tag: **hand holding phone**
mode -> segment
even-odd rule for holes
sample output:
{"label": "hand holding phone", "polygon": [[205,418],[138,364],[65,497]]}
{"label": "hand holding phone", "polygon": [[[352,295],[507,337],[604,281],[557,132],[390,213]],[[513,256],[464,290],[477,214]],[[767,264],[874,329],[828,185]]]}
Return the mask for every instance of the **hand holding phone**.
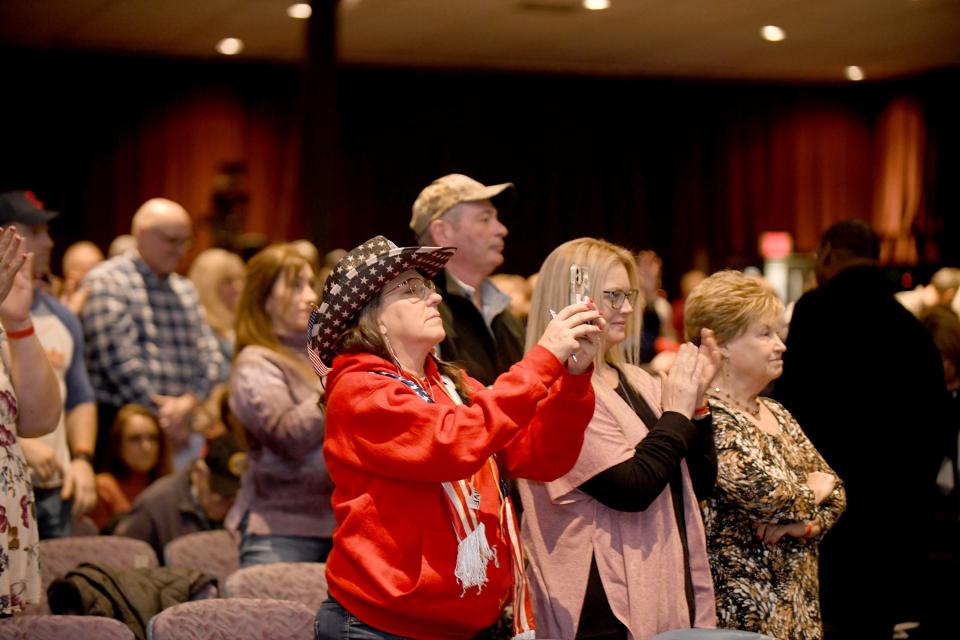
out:
{"label": "hand holding phone", "polygon": [[589,368],[600,345],[600,334],[604,325],[599,318],[602,314],[591,302],[588,294],[590,285],[589,276],[586,269],[574,263],[570,268],[568,297],[569,305],[558,313],[551,309],[549,311],[553,320],[547,327],[538,344],[551,351],[562,362],[566,362],[568,370],[575,374],[581,374]]}
{"label": "hand holding phone", "polygon": [[569,304],[581,304],[586,303],[589,299],[588,293],[589,287],[589,275],[586,269],[577,264],[572,264],[570,268],[569,285]]}

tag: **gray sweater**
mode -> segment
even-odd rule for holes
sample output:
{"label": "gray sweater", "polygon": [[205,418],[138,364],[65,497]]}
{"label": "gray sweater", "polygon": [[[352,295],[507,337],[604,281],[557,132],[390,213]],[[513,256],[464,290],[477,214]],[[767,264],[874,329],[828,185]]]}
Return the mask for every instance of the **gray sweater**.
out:
{"label": "gray sweater", "polygon": [[322,450],[324,435],[324,411],[318,405],[322,391],[319,380],[311,374],[304,343],[302,357],[303,371],[276,352],[260,346],[246,346],[236,357],[230,379],[230,409],[245,427],[250,447],[249,461],[236,502],[225,522],[227,529],[236,529],[245,513],[249,512],[248,533],[260,535],[331,537],[336,522],[329,502],[333,487],[326,468]]}

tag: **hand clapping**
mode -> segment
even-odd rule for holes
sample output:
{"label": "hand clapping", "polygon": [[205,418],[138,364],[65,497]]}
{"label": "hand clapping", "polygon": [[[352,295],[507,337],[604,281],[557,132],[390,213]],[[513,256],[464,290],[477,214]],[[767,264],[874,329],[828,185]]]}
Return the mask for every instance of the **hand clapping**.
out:
{"label": "hand clapping", "polygon": [[663,375],[663,386],[661,395],[663,411],[677,411],[690,419],[697,407],[703,405],[705,392],[719,368],[720,354],[712,329],[703,329],[701,333],[701,344],[699,348],[688,342],[681,345],[668,373]]}

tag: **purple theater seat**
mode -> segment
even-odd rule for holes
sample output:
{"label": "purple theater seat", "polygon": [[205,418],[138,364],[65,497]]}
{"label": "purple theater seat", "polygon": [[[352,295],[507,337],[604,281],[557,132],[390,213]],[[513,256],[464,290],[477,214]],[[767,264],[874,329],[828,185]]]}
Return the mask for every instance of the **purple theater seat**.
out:
{"label": "purple theater seat", "polygon": [[325,563],[270,563],[239,569],[228,577],[223,591],[225,597],[267,598],[300,602],[312,611],[316,611],[327,596],[327,584],[325,576]]}
{"label": "purple theater seat", "polygon": [[282,638],[286,640],[314,640],[314,612],[298,602],[263,599],[231,598],[193,601],[173,606],[154,616],[149,622],[147,628],[147,640],[235,640],[239,638]]}
{"label": "purple theater seat", "polygon": [[60,615],[18,615],[10,618],[0,619],[0,640],[72,640],[85,639],[110,640],[134,640],[134,634],[125,624],[111,618],[92,616],[61,616]]}
{"label": "purple theater seat", "polygon": [[198,532],[185,535],[170,541],[164,548],[165,566],[175,566],[195,569],[216,578],[219,589],[222,593],[226,578],[240,567],[239,556],[239,534],[224,530]]}
{"label": "purple theater seat", "polygon": [[55,579],[63,577],[81,563],[92,562],[106,563],[126,568],[157,567],[159,564],[155,553],[149,544],[140,540],[117,536],[76,536],[64,538],[40,540],[40,565],[43,595],[40,603],[28,606],[26,614],[50,614],[45,591]]}

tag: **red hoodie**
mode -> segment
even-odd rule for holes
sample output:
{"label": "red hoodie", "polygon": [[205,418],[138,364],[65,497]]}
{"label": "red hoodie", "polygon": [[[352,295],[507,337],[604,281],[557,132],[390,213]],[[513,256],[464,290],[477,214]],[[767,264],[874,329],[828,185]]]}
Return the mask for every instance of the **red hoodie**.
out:
{"label": "red hoodie", "polygon": [[[326,571],[329,593],[360,621],[387,633],[426,640],[470,638],[496,621],[503,606],[511,598],[512,580],[509,542],[499,523],[499,492],[486,460],[495,454],[503,475],[548,482],[565,474],[577,459],[595,405],[590,372],[574,376],[546,349],[536,347],[487,389],[470,377],[471,404],[456,406],[444,391],[432,359],[426,369],[434,404],[427,403],[404,383],[372,371],[397,372],[393,363],[368,353],[338,355],[327,383],[327,419],[324,452],[334,489],[332,499],[337,525]],[[458,542],[441,482],[470,479],[481,495],[480,519],[485,525],[488,541],[497,558],[487,565],[488,582],[480,592],[474,587],[464,594],[454,575]]]}

